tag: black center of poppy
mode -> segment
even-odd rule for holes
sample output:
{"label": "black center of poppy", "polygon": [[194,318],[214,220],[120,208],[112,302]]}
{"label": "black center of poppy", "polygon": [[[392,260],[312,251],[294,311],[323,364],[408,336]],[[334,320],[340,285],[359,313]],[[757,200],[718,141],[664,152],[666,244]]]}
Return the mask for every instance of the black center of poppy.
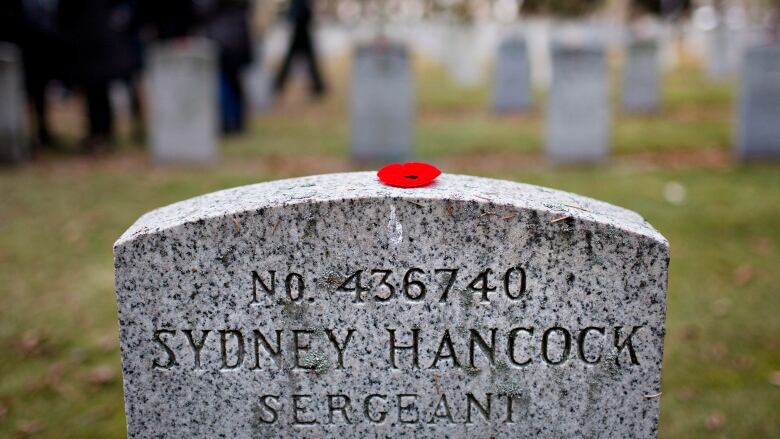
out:
{"label": "black center of poppy", "polygon": [[403,177],[409,179],[410,179],[414,180],[418,178],[418,176],[414,175],[407,175]]}

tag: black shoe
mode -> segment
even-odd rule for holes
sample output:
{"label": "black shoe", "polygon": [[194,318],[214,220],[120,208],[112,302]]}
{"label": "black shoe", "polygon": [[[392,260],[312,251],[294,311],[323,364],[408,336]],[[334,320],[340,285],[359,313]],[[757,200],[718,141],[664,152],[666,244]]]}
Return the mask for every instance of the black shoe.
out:
{"label": "black shoe", "polygon": [[94,135],[86,139],[82,143],[82,153],[89,155],[104,155],[113,151],[113,144],[108,136]]}

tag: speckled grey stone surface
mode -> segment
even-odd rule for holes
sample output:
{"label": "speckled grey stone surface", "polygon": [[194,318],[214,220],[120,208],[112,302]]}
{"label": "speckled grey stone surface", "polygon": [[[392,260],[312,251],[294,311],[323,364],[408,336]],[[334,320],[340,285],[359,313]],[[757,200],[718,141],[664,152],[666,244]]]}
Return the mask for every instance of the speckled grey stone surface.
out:
{"label": "speckled grey stone surface", "polygon": [[115,244],[115,258],[127,422],[130,437],[333,437],[356,438],[385,437],[552,437],[655,437],[657,426],[669,248],[665,239],[636,213],[569,193],[505,181],[444,174],[428,188],[400,189],[383,186],[372,173],[349,173],[290,179],[230,189],[170,205],[142,216]]}

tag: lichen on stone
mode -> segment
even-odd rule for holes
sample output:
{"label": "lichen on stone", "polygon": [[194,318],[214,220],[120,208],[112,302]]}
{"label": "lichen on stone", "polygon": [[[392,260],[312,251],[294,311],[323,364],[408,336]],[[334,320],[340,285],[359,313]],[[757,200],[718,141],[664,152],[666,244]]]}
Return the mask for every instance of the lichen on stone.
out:
{"label": "lichen on stone", "polygon": [[333,291],[341,285],[341,281],[339,276],[336,272],[332,270],[327,270],[322,276],[319,280],[319,286],[329,291]]}
{"label": "lichen on stone", "polygon": [[621,374],[620,368],[618,364],[618,352],[616,348],[614,348],[608,352],[603,359],[600,364],[602,370],[611,377],[615,377]]}
{"label": "lichen on stone", "polygon": [[496,383],[496,389],[498,394],[507,396],[513,398],[520,398],[522,395],[522,387],[520,383],[512,379]]}
{"label": "lichen on stone", "polygon": [[507,363],[500,360],[496,362],[495,366],[495,370],[498,372],[505,372],[509,371],[509,367]]}
{"label": "lichen on stone", "polygon": [[309,218],[311,219],[307,219],[304,229],[303,238],[309,238],[307,237],[317,236],[316,221],[314,218]]}
{"label": "lichen on stone", "polygon": [[473,294],[465,290],[459,290],[458,293],[460,296],[462,305],[467,306],[469,306],[473,305],[474,301]]}
{"label": "lichen on stone", "polygon": [[481,369],[477,367],[469,366],[463,366],[462,368],[465,373],[472,376],[477,375],[481,373]]}
{"label": "lichen on stone", "polygon": [[316,374],[321,375],[328,371],[330,367],[330,364],[327,357],[322,351],[312,350],[305,355],[302,360],[301,364],[303,367],[312,369]]}
{"label": "lichen on stone", "polygon": [[296,320],[301,320],[305,314],[305,310],[303,305],[299,305],[289,300],[279,297],[276,301],[277,304],[283,306],[285,313],[289,319]]}

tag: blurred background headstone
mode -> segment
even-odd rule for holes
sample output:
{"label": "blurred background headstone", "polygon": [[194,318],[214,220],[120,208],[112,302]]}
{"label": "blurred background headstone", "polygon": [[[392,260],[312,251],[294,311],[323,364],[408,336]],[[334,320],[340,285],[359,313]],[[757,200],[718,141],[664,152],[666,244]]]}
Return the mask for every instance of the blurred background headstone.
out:
{"label": "blurred background headstone", "polygon": [[525,37],[521,35],[510,35],[502,41],[498,49],[495,70],[492,87],[492,105],[495,112],[527,111],[531,108],[532,93],[528,49]]}
{"label": "blurred background headstone", "polygon": [[159,162],[203,163],[215,160],[218,154],[217,147],[218,122],[217,117],[217,49],[213,43],[205,39],[191,38],[160,43],[151,48],[148,63],[148,97],[150,101],[149,121],[151,140],[150,148],[153,158]]}
{"label": "blurred background headstone", "polygon": [[26,131],[27,129],[25,117],[26,112],[24,94],[21,53],[17,47],[9,43],[0,42],[0,162],[15,163],[22,162],[28,158],[30,153]]}
{"label": "blurred background headstone", "polygon": [[266,49],[262,39],[256,39],[254,45],[254,53],[253,62],[249,68],[244,72],[244,81],[250,108],[255,112],[263,112],[269,110],[272,106],[274,97],[273,88],[273,75],[269,67],[269,63],[266,57]]}
{"label": "blurred background headstone", "polygon": [[485,69],[488,56],[487,48],[491,46],[489,42],[491,30],[488,25],[478,25],[474,23],[472,18],[464,14],[456,18],[449,24],[445,50],[445,61],[448,73],[456,85],[463,87],[477,87],[484,78]]}
{"label": "blurred background headstone", "polygon": [[631,112],[649,112],[658,111],[660,104],[660,79],[659,41],[655,38],[630,38],[627,44],[626,63],[624,69],[622,103],[625,110]]}
{"label": "blurred background headstone", "polygon": [[576,42],[561,40],[552,42],[552,82],[547,112],[546,137],[547,156],[555,163],[594,163],[604,161],[608,155],[611,121],[610,106],[608,96],[608,73],[604,45],[596,41],[582,41]]}
{"label": "blurred background headstone", "polygon": [[734,32],[724,23],[720,23],[709,32],[708,49],[708,65],[707,63],[708,75],[713,79],[723,79],[734,73],[736,61],[735,56],[735,51]]}
{"label": "blurred background headstone", "polygon": [[551,32],[549,20],[544,19],[534,19],[525,22],[525,34],[527,41],[530,64],[531,77],[533,86],[545,90],[549,88],[551,80],[551,75],[550,44]]}
{"label": "blurred background headstone", "polygon": [[372,43],[359,46],[356,51],[352,75],[350,103],[351,119],[351,138],[352,156],[355,160],[374,162],[407,160],[411,154],[414,124],[414,99],[413,80],[408,52],[405,46],[382,39]]}
{"label": "blurred background headstone", "polygon": [[751,47],[746,50],[740,82],[740,96],[737,126],[738,137],[737,142],[737,156],[743,160],[768,159],[780,159],[780,44]]}
{"label": "blurred background headstone", "polygon": [[739,2],[730,2],[722,0],[715,0],[711,9],[703,8],[699,11],[699,19],[708,30],[708,55],[707,72],[711,79],[717,80],[726,79],[735,75],[739,69],[747,30],[745,28],[745,12]]}

